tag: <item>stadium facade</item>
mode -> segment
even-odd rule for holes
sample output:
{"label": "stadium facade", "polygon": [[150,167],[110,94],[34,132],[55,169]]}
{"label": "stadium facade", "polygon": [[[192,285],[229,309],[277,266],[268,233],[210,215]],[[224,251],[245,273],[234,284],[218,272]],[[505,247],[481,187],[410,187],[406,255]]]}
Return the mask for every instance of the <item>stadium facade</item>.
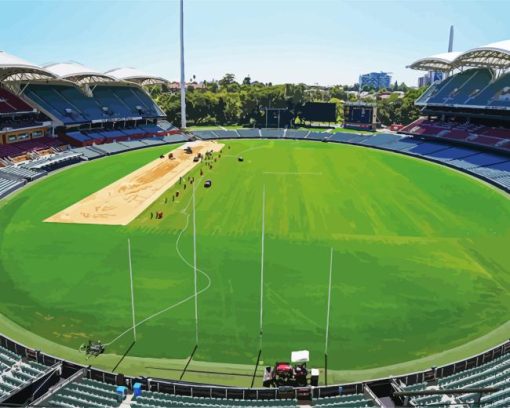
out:
{"label": "stadium facade", "polygon": [[422,117],[402,129],[402,133],[420,137],[446,140],[461,145],[471,146],[475,145],[488,150],[510,151],[510,41],[501,41],[462,52],[451,52],[420,59],[409,65],[413,70],[438,71],[445,73],[445,80],[435,81],[415,103],[421,108]]}
{"label": "stadium facade", "polygon": [[144,88],[145,85],[155,85],[168,83],[165,79],[130,68],[115,69],[105,73],[89,68],[75,62],[60,63],[41,67],[1,51],[0,56],[0,160],[46,148],[57,148],[67,143],[73,146],[82,146],[107,142],[141,138],[157,135],[164,136],[172,133],[175,128],[164,120],[166,116],[153,100]]}

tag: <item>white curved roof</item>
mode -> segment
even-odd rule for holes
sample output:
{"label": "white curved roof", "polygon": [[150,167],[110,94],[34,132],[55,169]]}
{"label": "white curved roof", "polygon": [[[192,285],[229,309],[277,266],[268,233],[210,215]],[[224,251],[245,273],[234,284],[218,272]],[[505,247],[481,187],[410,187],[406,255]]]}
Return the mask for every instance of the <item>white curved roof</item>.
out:
{"label": "white curved roof", "polygon": [[144,72],[135,68],[129,67],[125,67],[123,68],[118,68],[107,71],[105,74],[112,76],[120,80],[134,82],[138,84],[143,85],[164,84],[170,82],[164,78],[150,74]]}
{"label": "white curved roof", "polygon": [[510,67],[510,40],[503,41],[497,42],[469,50],[461,54],[453,63],[454,66],[471,66],[482,67],[484,66],[503,69]]}
{"label": "white curved roof", "polygon": [[428,57],[419,59],[407,67],[416,70],[433,71],[450,71],[452,68],[452,64],[458,56],[462,54],[461,52],[448,52],[446,53],[438,54]]}
{"label": "white curved roof", "polygon": [[109,82],[115,81],[117,80],[113,77],[102,73],[98,71],[85,66],[76,62],[67,62],[63,63],[51,64],[44,67],[46,69],[62,79],[67,79],[80,84],[88,83]]}
{"label": "white curved roof", "polygon": [[31,63],[16,56],[9,54],[4,51],[0,51],[0,80],[5,81],[27,80],[49,78],[55,78],[54,74],[41,67]]}

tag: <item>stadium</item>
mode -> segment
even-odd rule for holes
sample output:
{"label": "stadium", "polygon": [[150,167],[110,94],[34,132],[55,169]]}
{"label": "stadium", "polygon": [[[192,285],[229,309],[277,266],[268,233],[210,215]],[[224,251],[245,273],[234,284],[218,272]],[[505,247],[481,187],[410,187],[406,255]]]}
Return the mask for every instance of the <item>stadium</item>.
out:
{"label": "stadium", "polygon": [[510,40],[424,58],[409,64],[411,69],[444,73],[444,80],[433,83],[415,102],[421,117],[397,131],[355,132],[337,128],[321,131],[278,126],[272,127],[189,129],[172,123],[147,89],[168,86],[171,80],[130,67],[101,71],[73,62],[38,65],[2,50],[0,56],[0,406],[109,407],[317,406],[322,407],[467,406],[510,407],[510,254],[507,249],[510,238]]}

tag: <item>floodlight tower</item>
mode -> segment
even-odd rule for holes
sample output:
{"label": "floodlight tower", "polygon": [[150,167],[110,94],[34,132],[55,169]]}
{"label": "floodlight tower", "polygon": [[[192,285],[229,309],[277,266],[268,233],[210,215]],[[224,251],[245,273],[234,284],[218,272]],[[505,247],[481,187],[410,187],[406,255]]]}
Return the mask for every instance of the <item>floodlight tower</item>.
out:
{"label": "floodlight tower", "polygon": [[450,30],[449,39],[448,52],[452,52],[453,50],[454,32],[454,27],[455,26],[451,25]]}
{"label": "floodlight tower", "polygon": [[186,103],[185,99],[186,95],[185,66],[184,57],[184,0],[180,0],[180,85],[181,107],[181,128],[186,129]]}

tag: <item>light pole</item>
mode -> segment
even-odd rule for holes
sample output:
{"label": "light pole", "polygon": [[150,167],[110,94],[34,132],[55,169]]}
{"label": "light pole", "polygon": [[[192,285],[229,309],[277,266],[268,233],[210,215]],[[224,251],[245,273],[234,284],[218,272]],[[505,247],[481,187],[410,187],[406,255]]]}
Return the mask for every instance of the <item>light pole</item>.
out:
{"label": "light pole", "polygon": [[184,0],[180,0],[180,63],[181,67],[180,78],[180,85],[181,107],[181,128],[185,129],[187,125],[186,120],[186,99],[185,101],[186,93],[185,68],[184,55]]}

